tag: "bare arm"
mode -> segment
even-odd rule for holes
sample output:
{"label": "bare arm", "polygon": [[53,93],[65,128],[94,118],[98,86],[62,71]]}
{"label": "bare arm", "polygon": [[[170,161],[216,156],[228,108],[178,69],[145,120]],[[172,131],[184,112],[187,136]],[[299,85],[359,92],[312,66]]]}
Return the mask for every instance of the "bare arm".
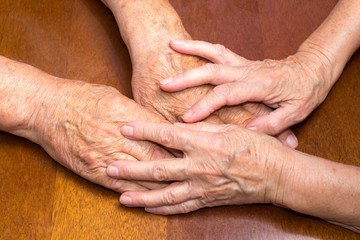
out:
{"label": "bare arm", "polygon": [[[108,167],[108,174],[120,179],[168,181],[176,181],[160,191],[134,192],[125,193],[120,197],[120,202],[130,207],[146,207],[147,211],[157,214],[172,214],[189,212],[205,207],[210,207],[224,205],[238,205],[256,203],[270,203],[324,219],[333,223],[340,224],[355,231],[360,231],[360,168],[331,161],[302,153],[279,144],[274,138],[232,125],[214,125],[202,123],[183,126],[179,125],[175,126],[142,122],[133,122],[122,128],[122,133],[129,138],[135,140],[150,140],[171,148],[180,149],[184,154],[183,158],[144,162],[133,162],[123,161],[115,162]],[[115,167],[117,172],[110,168]]]}
{"label": "bare arm", "polygon": [[296,151],[293,151],[283,164],[279,178],[279,185],[271,199],[273,204],[286,207],[299,212],[319,217],[352,230],[360,233],[360,168],[355,166],[347,165],[328,160]]}
{"label": "bare arm", "polygon": [[204,42],[192,41],[172,42],[172,48],[182,53],[204,57],[214,62],[211,66],[200,67],[175,76],[163,82],[162,89],[169,91],[179,91],[184,89],[209,83],[215,85],[214,89],[190,108],[188,114],[184,114],[184,120],[188,122],[198,121],[225,105],[235,105],[247,102],[261,102],[276,109],[268,115],[260,116],[249,123],[246,127],[273,135],[280,132],[285,128],[289,127],[303,120],[318,106],[324,101],[331,88],[339,77],[349,59],[360,44],[360,3],[356,0],[341,0],[321,26],[303,43],[295,54],[281,60],[250,61],[224,48],[223,57],[215,53],[219,46]]}
{"label": "bare arm", "polygon": [[313,57],[313,62],[322,62],[327,69],[323,69],[324,73],[330,74],[326,78],[327,83],[326,87],[330,89],[337,80],[342,72],[346,64],[352,55],[360,46],[360,5],[358,0],[340,0],[331,13],[322,24],[300,47],[298,51],[300,53],[309,54],[309,57]]}
{"label": "bare arm", "polygon": [[191,39],[190,35],[186,32],[178,15],[171,5],[167,0],[103,0],[113,13],[117,21],[122,37],[128,47],[134,66],[141,62],[145,64],[145,60],[150,60],[155,57],[154,54],[158,55],[161,51],[170,52],[174,52],[169,49],[169,44],[171,40],[177,37],[181,38]]}
{"label": "bare arm", "polygon": [[[201,66],[206,63],[199,58],[180,54],[171,49],[169,44],[172,39],[192,39],[186,31],[179,16],[171,5],[167,0],[102,0],[112,11],[117,21],[123,39],[128,47],[132,62],[133,69],[132,86],[135,101],[163,117],[171,122],[182,122],[182,116],[188,109],[193,104],[208,93],[213,88],[210,86],[201,86],[184,91],[175,93],[166,93],[159,88],[160,82],[169,77],[187,70]],[[268,114],[271,110],[263,105],[257,104],[249,104],[245,110],[240,106],[223,108],[211,115],[206,121],[221,123],[230,123],[244,126],[257,116]],[[294,148],[297,146],[297,140],[294,134],[290,130],[286,130],[278,136],[282,142]]]}
{"label": "bare arm", "polygon": [[46,93],[45,89],[52,85],[53,83],[55,88],[55,78],[52,79],[51,77],[43,72],[25,64],[19,63],[0,56],[0,130],[12,133],[16,135],[28,138],[35,141],[36,137],[32,131],[35,127],[34,123],[37,113],[35,109],[38,109],[38,100],[44,98]]}
{"label": "bare arm", "polygon": [[130,120],[143,119],[154,121],[166,122],[159,117],[122,95],[115,89],[107,86],[90,84],[83,82],[57,78],[28,65],[0,57],[0,130],[24,137],[42,146],[50,156],[63,165],[88,180],[119,192],[132,189],[137,190],[160,187],[159,184],[122,181],[115,181],[106,175],[105,167],[115,159],[126,159],[135,161],[143,158],[144,160],[155,159],[165,155],[171,156],[168,152],[151,143],[132,144],[121,135],[119,130],[123,123]]}

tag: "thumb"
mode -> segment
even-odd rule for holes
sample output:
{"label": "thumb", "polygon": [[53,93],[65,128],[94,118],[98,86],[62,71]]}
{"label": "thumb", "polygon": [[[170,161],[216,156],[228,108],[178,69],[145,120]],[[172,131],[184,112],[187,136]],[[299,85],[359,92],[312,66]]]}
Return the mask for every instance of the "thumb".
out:
{"label": "thumb", "polygon": [[287,128],[296,123],[297,123],[296,118],[296,114],[294,114],[295,110],[292,106],[286,105],[285,105],[273,111],[267,115],[260,116],[248,123],[246,127],[249,129],[255,130],[261,132],[271,135],[276,135],[283,131]]}

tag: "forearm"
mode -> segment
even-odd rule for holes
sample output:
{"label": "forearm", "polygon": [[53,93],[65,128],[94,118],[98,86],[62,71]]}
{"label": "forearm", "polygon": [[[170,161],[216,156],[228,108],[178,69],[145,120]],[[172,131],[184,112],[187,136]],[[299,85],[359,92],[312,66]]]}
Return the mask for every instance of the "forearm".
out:
{"label": "forearm", "polygon": [[5,131],[24,137],[31,137],[30,134],[32,128],[34,127],[32,123],[34,122],[39,104],[42,104],[38,101],[44,94],[45,84],[51,81],[51,77],[45,73],[38,70],[28,65],[24,64],[2,57],[0,57],[0,130]]}
{"label": "forearm", "polygon": [[346,165],[301,153],[302,152],[293,151],[282,167],[280,177],[278,182],[279,186],[273,198],[273,204],[283,206],[299,212],[319,217],[332,222],[340,223],[349,227],[353,227],[360,231],[360,168],[354,166]]}
{"label": "forearm", "polygon": [[103,2],[110,8],[114,15],[118,24],[123,39],[128,47],[132,60],[137,62],[142,59],[146,61],[147,57],[154,53],[167,50],[173,52],[169,46],[170,40],[179,38],[183,39],[185,38],[190,39],[182,24],[181,20],[176,12],[167,0],[139,0],[135,1],[131,0],[108,0]]}
{"label": "forearm", "polygon": [[348,61],[352,55],[360,46],[360,5],[358,0],[340,0],[331,13],[322,24],[299,48],[298,52],[303,53],[310,53],[314,61],[323,63],[325,67],[330,69],[327,86],[328,85],[330,89],[339,77]]}

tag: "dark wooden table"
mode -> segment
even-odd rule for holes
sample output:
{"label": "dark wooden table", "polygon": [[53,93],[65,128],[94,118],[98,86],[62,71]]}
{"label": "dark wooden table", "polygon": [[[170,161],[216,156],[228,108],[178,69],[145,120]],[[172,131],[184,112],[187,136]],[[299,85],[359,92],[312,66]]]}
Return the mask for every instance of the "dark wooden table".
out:
{"label": "dark wooden table", "polygon": [[[162,217],[147,214],[141,209],[129,209],[119,206],[118,194],[84,180],[55,162],[38,145],[0,131],[0,239],[360,239],[356,234],[318,219],[268,205],[255,205],[206,209],[185,215]],[[111,12],[97,0],[0,0],[0,55],[28,63],[57,76],[113,86],[130,97],[131,62]],[[303,40],[322,22],[337,2],[336,0],[262,0],[231,0],[226,1],[212,0],[171,0],[187,28],[194,38],[223,44],[249,59],[282,58],[294,53]],[[356,52],[341,77],[324,103],[303,123],[293,128],[300,142],[299,150],[336,161],[360,166],[360,52]]]}

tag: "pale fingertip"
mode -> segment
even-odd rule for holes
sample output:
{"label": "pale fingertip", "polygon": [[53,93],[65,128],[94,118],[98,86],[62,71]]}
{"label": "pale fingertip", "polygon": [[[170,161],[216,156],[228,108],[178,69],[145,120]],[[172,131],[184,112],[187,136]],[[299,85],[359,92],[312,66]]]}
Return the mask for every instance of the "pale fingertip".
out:
{"label": "pale fingertip", "polygon": [[171,78],[168,78],[160,82],[161,85],[165,85],[171,83],[173,80],[173,78],[169,77]]}
{"label": "pale fingertip", "polygon": [[185,120],[189,120],[187,119],[191,118],[192,114],[193,116],[193,111],[192,110],[188,110],[183,116],[184,121]]}
{"label": "pale fingertip", "polygon": [[248,127],[246,128],[252,131],[257,131],[257,128],[254,126],[250,126],[252,127]]}
{"label": "pale fingertip", "polygon": [[133,136],[134,128],[131,126],[126,125],[121,128],[121,133],[125,136],[133,137],[131,136]]}
{"label": "pale fingertip", "polygon": [[127,206],[132,204],[132,199],[128,196],[121,196],[120,199],[120,203],[123,205]]}
{"label": "pale fingertip", "polygon": [[295,149],[298,145],[298,141],[295,135],[293,134],[291,134],[287,137],[286,142],[289,147],[290,147]]}
{"label": "pale fingertip", "polygon": [[180,39],[175,39],[177,40],[173,40],[170,42],[174,45],[178,45],[177,46],[185,44],[185,41]]}
{"label": "pale fingertip", "polygon": [[113,177],[118,177],[119,175],[119,173],[117,167],[113,166],[109,166],[108,168],[107,166],[107,171],[106,171],[108,176]]}
{"label": "pale fingertip", "polygon": [[258,118],[254,119],[248,123],[247,124],[245,127],[246,128],[249,130],[254,131],[258,131],[258,126],[257,122]]}

